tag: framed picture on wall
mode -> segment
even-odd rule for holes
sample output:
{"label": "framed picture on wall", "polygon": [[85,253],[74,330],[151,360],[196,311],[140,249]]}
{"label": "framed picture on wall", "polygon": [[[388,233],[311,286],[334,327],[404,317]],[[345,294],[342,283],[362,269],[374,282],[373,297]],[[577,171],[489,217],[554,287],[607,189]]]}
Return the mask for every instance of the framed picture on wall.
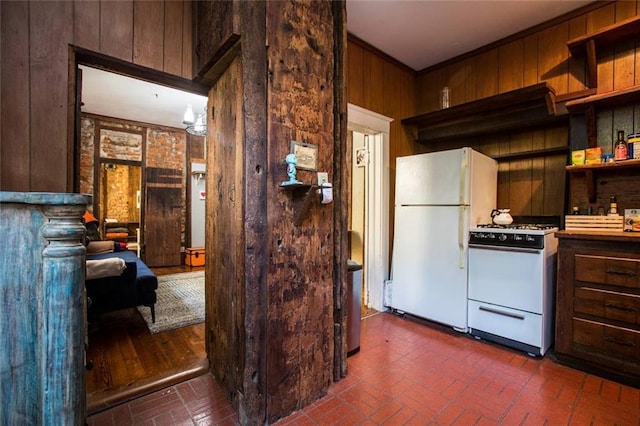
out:
{"label": "framed picture on wall", "polygon": [[121,129],[101,128],[99,130],[99,146],[100,158],[127,160],[130,161],[142,161],[142,155],[143,135],[141,132],[129,131]]}
{"label": "framed picture on wall", "polygon": [[368,162],[368,158],[367,151],[365,147],[360,147],[355,150],[355,154],[356,164],[357,167],[364,167],[366,166]]}
{"label": "framed picture on wall", "polygon": [[318,150],[318,146],[316,145],[300,142],[295,141],[291,141],[291,153],[295,154],[297,158],[297,163],[296,167],[299,169],[315,171],[317,170],[318,159],[317,154]]}

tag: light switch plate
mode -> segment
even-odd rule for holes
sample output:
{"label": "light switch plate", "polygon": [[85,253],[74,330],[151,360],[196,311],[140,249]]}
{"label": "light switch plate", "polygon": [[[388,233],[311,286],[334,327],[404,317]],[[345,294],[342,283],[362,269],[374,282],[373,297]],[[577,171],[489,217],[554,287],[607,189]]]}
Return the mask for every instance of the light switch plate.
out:
{"label": "light switch plate", "polygon": [[318,185],[321,185],[328,182],[328,173],[326,172],[317,172]]}

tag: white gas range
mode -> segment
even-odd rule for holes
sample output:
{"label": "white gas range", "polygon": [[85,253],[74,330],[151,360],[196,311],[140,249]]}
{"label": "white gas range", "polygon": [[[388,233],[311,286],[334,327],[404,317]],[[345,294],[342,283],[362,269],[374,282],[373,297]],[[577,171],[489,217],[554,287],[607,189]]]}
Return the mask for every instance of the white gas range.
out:
{"label": "white gas range", "polygon": [[553,341],[553,312],[557,241],[554,235],[558,228],[553,225],[517,224],[515,225],[481,225],[470,229],[469,243],[468,320],[469,332],[478,338],[483,338],[525,351],[531,355],[544,355]]}

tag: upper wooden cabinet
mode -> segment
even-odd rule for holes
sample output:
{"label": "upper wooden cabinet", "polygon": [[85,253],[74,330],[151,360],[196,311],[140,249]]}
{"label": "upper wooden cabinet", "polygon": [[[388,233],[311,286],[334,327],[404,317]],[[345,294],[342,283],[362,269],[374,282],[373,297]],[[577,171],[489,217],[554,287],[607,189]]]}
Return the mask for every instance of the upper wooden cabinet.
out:
{"label": "upper wooden cabinet", "polygon": [[238,8],[240,8],[238,0],[219,0],[217,1],[199,1],[193,2],[193,12],[195,17],[194,68],[196,79],[204,83],[213,84],[229,62],[227,59],[240,39],[239,18]]}
{"label": "upper wooden cabinet", "polygon": [[521,130],[554,122],[564,118],[556,113],[555,90],[545,82],[470,102],[404,119],[401,123],[413,131],[413,136],[418,142],[425,143],[440,141],[456,138],[475,137],[482,135],[517,129]]}

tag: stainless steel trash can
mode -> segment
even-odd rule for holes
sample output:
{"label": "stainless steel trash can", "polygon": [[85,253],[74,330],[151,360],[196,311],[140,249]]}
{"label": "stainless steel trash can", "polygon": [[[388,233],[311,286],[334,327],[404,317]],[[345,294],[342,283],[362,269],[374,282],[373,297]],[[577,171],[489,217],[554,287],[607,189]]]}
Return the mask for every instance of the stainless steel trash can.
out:
{"label": "stainless steel trash can", "polygon": [[356,261],[349,259],[347,262],[348,271],[347,290],[347,356],[357,353],[360,349],[361,306],[362,288],[362,266]]}

